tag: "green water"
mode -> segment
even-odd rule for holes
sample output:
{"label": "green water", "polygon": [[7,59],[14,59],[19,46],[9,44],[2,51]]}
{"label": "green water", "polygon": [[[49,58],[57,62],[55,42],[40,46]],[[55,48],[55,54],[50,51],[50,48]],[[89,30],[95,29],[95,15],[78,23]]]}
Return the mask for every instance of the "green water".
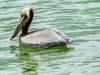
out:
{"label": "green water", "polygon": [[[0,0],[0,75],[100,75],[100,1],[98,0],[42,0]],[[37,49],[26,46],[19,45],[18,40],[18,35],[15,40],[11,41],[9,40],[17,24],[20,15],[20,11],[26,7],[33,7],[35,11],[35,15],[34,19],[30,28],[30,31],[34,29],[34,28],[43,27],[49,27],[56,28],[63,32],[72,38],[74,42],[69,45],[65,47],[60,47],[48,49]]]}

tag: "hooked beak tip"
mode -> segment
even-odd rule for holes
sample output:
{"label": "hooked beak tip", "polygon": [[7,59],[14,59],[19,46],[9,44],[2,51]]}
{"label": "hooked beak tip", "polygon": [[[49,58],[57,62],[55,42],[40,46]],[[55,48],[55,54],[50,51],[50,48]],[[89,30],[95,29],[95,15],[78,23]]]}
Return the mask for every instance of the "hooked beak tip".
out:
{"label": "hooked beak tip", "polygon": [[11,42],[12,38],[10,38],[10,40]]}

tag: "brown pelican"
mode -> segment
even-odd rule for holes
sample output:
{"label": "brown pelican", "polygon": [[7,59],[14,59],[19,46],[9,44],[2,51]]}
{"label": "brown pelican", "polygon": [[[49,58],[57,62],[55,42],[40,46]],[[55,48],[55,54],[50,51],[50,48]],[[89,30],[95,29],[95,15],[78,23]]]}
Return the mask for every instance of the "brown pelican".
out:
{"label": "brown pelican", "polygon": [[34,14],[34,10],[31,8],[24,8],[22,11],[19,22],[18,21],[18,25],[15,30],[11,38],[11,40],[16,37],[16,36],[22,29],[22,33],[20,34],[19,41],[21,44],[25,44],[41,47],[48,48],[54,46],[63,46],[69,43],[70,42],[71,42],[70,38],[66,36],[66,35],[55,29],[49,28],[43,28],[37,29],[32,32],[28,32],[28,27],[29,29],[30,24],[32,21]]}

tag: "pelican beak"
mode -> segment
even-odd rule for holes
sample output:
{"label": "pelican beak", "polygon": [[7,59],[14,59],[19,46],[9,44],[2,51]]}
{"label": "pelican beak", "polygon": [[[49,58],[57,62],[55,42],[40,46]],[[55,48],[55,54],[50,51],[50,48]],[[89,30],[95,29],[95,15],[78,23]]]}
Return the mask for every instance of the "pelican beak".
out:
{"label": "pelican beak", "polygon": [[17,36],[17,35],[21,30],[25,24],[28,19],[27,15],[23,15],[20,19],[18,23],[18,25],[15,30],[11,38],[9,39],[11,40]]}

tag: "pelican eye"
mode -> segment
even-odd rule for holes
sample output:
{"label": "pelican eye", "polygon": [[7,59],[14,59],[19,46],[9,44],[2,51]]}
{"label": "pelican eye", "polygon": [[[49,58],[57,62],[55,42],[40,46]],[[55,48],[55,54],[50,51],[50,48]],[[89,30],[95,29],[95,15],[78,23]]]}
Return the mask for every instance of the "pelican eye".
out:
{"label": "pelican eye", "polygon": [[27,15],[23,13],[22,12],[21,17],[27,17]]}
{"label": "pelican eye", "polygon": [[22,12],[21,17],[24,17],[24,14]]}

